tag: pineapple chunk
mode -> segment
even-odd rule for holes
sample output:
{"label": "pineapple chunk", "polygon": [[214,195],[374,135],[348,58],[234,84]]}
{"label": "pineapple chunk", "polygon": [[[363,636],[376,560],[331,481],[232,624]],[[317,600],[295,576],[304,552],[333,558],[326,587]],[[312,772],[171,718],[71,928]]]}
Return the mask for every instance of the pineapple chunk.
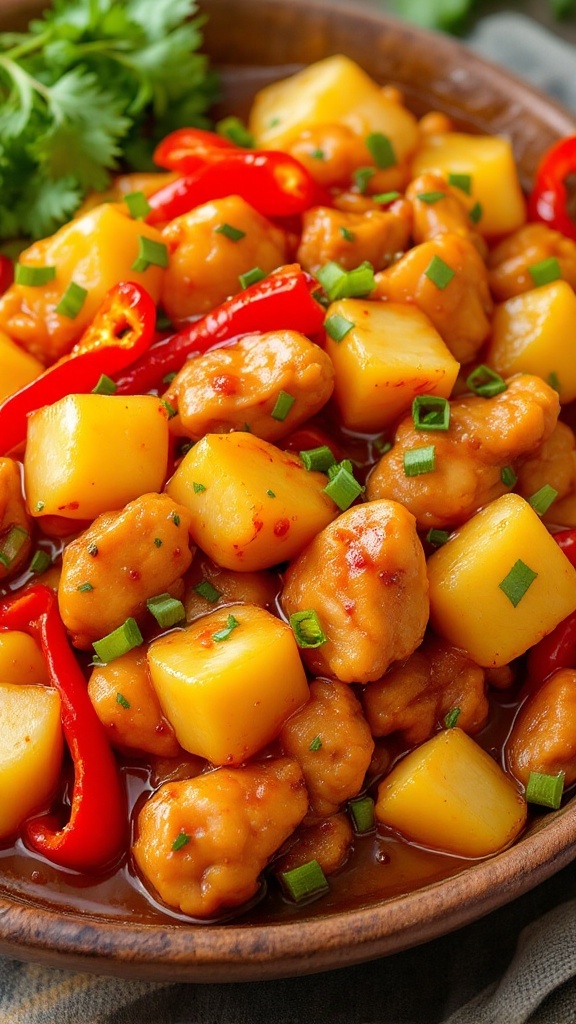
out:
{"label": "pineapple chunk", "polygon": [[551,283],[510,298],[496,308],[493,323],[491,343],[488,354],[488,362],[500,373],[509,376],[518,372],[528,372],[541,376],[559,389],[561,403],[566,403],[576,399],[576,361],[573,354],[573,337],[576,318],[576,295],[566,281],[555,281]]}
{"label": "pineapple chunk", "polygon": [[60,720],[60,697],[56,690],[46,687],[0,683],[0,790],[3,798],[0,802],[0,838],[5,838],[15,833],[23,821],[49,798],[57,783],[62,763],[63,741]]}
{"label": "pineapple chunk", "polygon": [[218,765],[237,765],[256,753],[277,736],[285,721],[308,700],[309,690],[297,645],[290,627],[264,609],[251,605],[232,605],[204,616],[185,629],[169,633],[152,642],[148,650],[148,659],[152,681],[165,715],[173,727],[177,738],[183,748]]}
{"label": "pineapple chunk", "polygon": [[31,355],[12,341],[7,335],[0,331],[0,402],[16,391],[28,384],[43,372],[44,366]]}
{"label": "pineapple chunk", "polygon": [[474,229],[483,235],[490,237],[512,232],[524,224],[526,217],[525,205],[518,177],[511,146],[508,140],[495,136],[478,136],[452,132],[425,137],[423,145],[418,149],[412,165],[412,172],[414,177],[427,172],[438,172],[446,177],[450,173],[470,176],[472,200],[481,204],[481,216]]}
{"label": "pineapple chunk", "polygon": [[[474,515],[447,543],[430,557],[427,564],[430,589],[431,622],[437,633],[457,647],[464,649],[477,664],[486,667],[502,666],[521,655],[576,609],[576,569],[571,565],[528,502],[516,494],[505,494]],[[514,605],[500,586],[519,561],[530,570],[525,579],[527,588]]]}
{"label": "pineapple chunk", "polygon": [[93,519],[103,512],[119,509],[143,493],[159,491],[163,486],[167,469],[169,434],[166,410],[158,398],[150,396],[110,396],[90,394],[70,395],[51,405],[42,408],[29,417],[25,458],[25,484],[28,504],[32,516],[56,515],[75,520]]}
{"label": "pineapple chunk", "polygon": [[189,509],[192,515],[190,533],[197,545],[220,566],[241,571],[256,571],[293,558],[336,516],[338,510],[332,500],[323,492],[327,479],[323,473],[306,471],[297,454],[281,451],[273,445],[251,434],[238,431],[227,434],[208,434],[187,453],[165,490],[172,498]]}
{"label": "pineapple chunk", "polygon": [[386,96],[375,82],[353,60],[341,55],[334,55],[311,65],[288,79],[273,83],[257,93],[251,112],[249,126],[260,148],[286,150],[301,132],[316,125],[339,123],[346,126],[360,137],[374,132],[383,133],[390,141],[399,163],[415,150],[418,139],[417,119],[405,107]]}
{"label": "pineapple chunk", "polygon": [[355,324],[339,343],[327,335],[326,350],[332,361],[335,372],[335,399],[346,427],[362,432],[377,432],[384,429],[409,410],[414,397],[421,394],[449,397],[458,373],[459,365],[426,315],[414,306],[355,299],[345,299],[331,304],[327,317],[338,315]]}
{"label": "pineapple chunk", "polygon": [[48,684],[49,680],[47,669],[40,647],[29,634],[14,630],[0,632],[0,683],[21,684]]}
{"label": "pineapple chunk", "polygon": [[439,733],[404,757],[380,785],[375,811],[378,821],[395,829],[420,844],[461,857],[483,857],[509,846],[524,827],[527,814],[526,804],[513,782],[487,753],[460,729],[452,728]]}

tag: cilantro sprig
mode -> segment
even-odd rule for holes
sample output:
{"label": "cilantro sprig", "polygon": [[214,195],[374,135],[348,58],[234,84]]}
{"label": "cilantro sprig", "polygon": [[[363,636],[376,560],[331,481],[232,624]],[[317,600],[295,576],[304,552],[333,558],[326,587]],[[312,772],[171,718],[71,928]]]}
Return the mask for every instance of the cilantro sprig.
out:
{"label": "cilantro sprig", "polygon": [[196,16],[196,0],[54,0],[54,6],[31,24],[27,33],[0,33],[0,238],[39,237],[51,232],[72,215],[89,189],[105,190],[121,158],[131,167],[148,168],[155,139],[183,125],[206,125],[204,112],[214,97],[216,78],[207,68],[207,58],[197,52],[201,44],[203,19]]}

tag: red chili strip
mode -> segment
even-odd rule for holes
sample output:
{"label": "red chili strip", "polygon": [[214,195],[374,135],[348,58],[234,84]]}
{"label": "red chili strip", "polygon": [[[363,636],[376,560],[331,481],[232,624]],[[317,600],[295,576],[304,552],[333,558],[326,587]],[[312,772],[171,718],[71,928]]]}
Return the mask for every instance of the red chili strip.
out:
{"label": "red chili strip", "polygon": [[576,240],[576,136],[571,136],[560,141],[547,150],[538,167],[534,187],[529,199],[529,220],[540,221],[570,238]]}

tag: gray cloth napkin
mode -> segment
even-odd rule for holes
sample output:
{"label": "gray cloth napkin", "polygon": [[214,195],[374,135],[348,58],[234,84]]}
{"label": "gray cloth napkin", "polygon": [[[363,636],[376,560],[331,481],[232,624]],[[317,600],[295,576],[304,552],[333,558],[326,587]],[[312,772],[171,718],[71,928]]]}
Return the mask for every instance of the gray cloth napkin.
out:
{"label": "gray cloth napkin", "polygon": [[[525,896],[476,923],[419,948],[352,968],[303,978],[230,985],[163,985],[128,981],[50,969],[0,958],[0,1024],[203,1024],[454,1024],[576,1024],[576,867],[570,866]],[[504,13],[482,19],[469,37],[468,44],[486,56],[507,66],[576,111],[576,52],[523,16]]]}

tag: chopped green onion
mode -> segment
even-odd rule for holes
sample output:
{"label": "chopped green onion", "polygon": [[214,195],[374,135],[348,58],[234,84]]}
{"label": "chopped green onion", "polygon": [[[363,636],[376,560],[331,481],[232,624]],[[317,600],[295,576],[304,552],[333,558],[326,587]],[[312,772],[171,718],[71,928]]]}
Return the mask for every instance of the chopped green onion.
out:
{"label": "chopped green onion", "polygon": [[203,579],[200,583],[195,586],[194,589],[198,594],[210,603],[216,603],[223,594],[213,586],[208,579]]}
{"label": "chopped green onion", "polygon": [[396,200],[401,198],[401,193],[397,191],[389,191],[391,192],[377,194],[371,197],[373,201],[381,205],[387,205]]}
{"label": "chopped green onion", "polygon": [[369,182],[376,172],[375,168],[371,167],[363,167],[357,169],[353,174],[354,181],[359,192],[362,194],[366,193]]}
{"label": "chopped green onion", "polygon": [[343,462],[330,468],[334,472],[330,473],[331,478],[328,484],[324,487],[324,491],[335,503],[339,507],[342,512],[348,509],[355,499],[364,491],[364,487],[358,483],[350,470]]}
{"label": "chopped green onion", "polygon": [[332,301],[343,298],[367,296],[375,287],[374,271],[371,264],[365,261],[356,268],[350,271],[346,271],[337,263],[332,261],[326,264],[317,271],[316,275],[328,297]]}
{"label": "chopped green onion", "polygon": [[93,647],[101,661],[106,664],[114,660],[143,643],[143,638],[134,618],[129,617],[122,625],[98,641],[93,642]]}
{"label": "chopped green onion", "polygon": [[52,563],[52,561],[48,553],[41,549],[38,549],[35,553],[30,564],[30,570],[35,574],[42,574],[49,568]]}
{"label": "chopped green onion", "polygon": [[454,707],[445,715],[444,720],[444,724],[446,729],[451,729],[455,727],[460,716],[461,712],[461,707]]}
{"label": "chopped green onion", "polygon": [[187,845],[191,840],[191,836],[183,831],[181,831],[176,838],[172,844],[172,851],[177,852]]}
{"label": "chopped green onion", "polygon": [[336,460],[332,452],[328,446],[324,445],[316,448],[298,452],[306,470],[311,471],[316,471],[327,472],[330,467],[336,464]]}
{"label": "chopped green onion", "polygon": [[99,379],[96,385],[92,390],[92,394],[111,395],[115,394],[117,387],[116,383],[111,378],[104,374],[102,374]]}
{"label": "chopped green onion", "polygon": [[246,232],[227,223],[223,223],[215,228],[215,233],[222,234],[230,240],[236,242],[245,237]]}
{"label": "chopped green onion", "polygon": [[266,493],[270,498],[274,498],[276,497],[276,493],[269,489],[267,489]]}
{"label": "chopped green onion", "polygon": [[379,169],[386,169],[397,164],[397,160],[391,140],[381,132],[372,132],[366,137],[365,142],[367,148]]}
{"label": "chopped green onion", "polygon": [[376,439],[373,443],[373,445],[380,455],[383,455],[389,452],[392,448],[392,441],[381,439]]}
{"label": "chopped green onion", "polygon": [[177,371],[171,371],[163,376],[162,381],[165,384],[169,384],[173,382],[177,375]]}
{"label": "chopped green onion", "polygon": [[537,577],[538,573],[534,571],[521,560],[517,560],[505,578],[498,585],[515,608],[517,606],[529,588]]}
{"label": "chopped green onion", "polygon": [[460,173],[449,173],[447,179],[449,184],[459,189],[469,195],[471,195],[472,179],[470,174]]}
{"label": "chopped green onion", "polygon": [[275,403],[270,415],[276,420],[281,422],[285,420],[295,402],[295,397],[285,391],[281,390],[278,395]]}
{"label": "chopped green onion", "polygon": [[326,159],[324,151],[319,148],[317,148],[310,151],[308,155],[312,158],[320,161],[324,161]]}
{"label": "chopped green onion", "polygon": [[168,250],[165,244],[141,235],[138,239],[138,254],[137,258],[130,268],[139,273],[145,272],[151,264],[163,268],[168,268]]}
{"label": "chopped green onion", "polygon": [[449,531],[433,528],[428,531],[425,540],[432,545],[438,547],[442,546],[448,542],[450,535]]}
{"label": "chopped green onion", "polygon": [[36,503],[35,510],[35,511],[40,512],[42,512],[45,507],[45,502],[41,500],[40,500]]}
{"label": "chopped green onion", "polygon": [[29,535],[27,531],[22,528],[17,526],[13,526],[8,533],[2,542],[2,547],[0,551],[0,562],[6,569],[10,569],[23,547],[29,539]]}
{"label": "chopped green onion", "polygon": [[455,275],[455,271],[450,267],[438,256],[434,255],[430,263],[424,272],[425,275],[438,289],[443,290],[450,284]]}
{"label": "chopped green onion", "polygon": [[483,213],[483,208],[481,203],[478,200],[469,211],[469,219],[473,224],[477,224],[481,220]]}
{"label": "chopped green onion", "polygon": [[336,343],[340,343],[355,325],[355,324],[339,314],[333,314],[326,319],[324,325],[327,333]]}
{"label": "chopped green onion", "polygon": [[162,546],[163,542],[161,538],[157,537],[154,540],[154,545],[158,548]]}
{"label": "chopped green onion", "polygon": [[427,395],[419,395],[414,398],[412,406],[412,414],[415,430],[447,431],[450,423],[450,406],[447,399],[439,396]]}
{"label": "chopped green onion", "polygon": [[258,267],[255,267],[245,273],[239,275],[239,282],[243,290],[263,279],[268,275]]}
{"label": "chopped green onion", "polygon": [[334,463],[333,465],[329,466],[327,471],[330,480],[333,480],[335,476],[339,473],[340,469],[343,468],[347,470],[351,475],[353,472],[353,465],[350,459],[345,459],[338,463]]}
{"label": "chopped green onion", "polygon": [[179,527],[181,521],[180,516],[176,513],[171,511],[170,516],[170,517],[176,527]]}
{"label": "chopped green onion", "polygon": [[199,482],[198,482],[193,481],[193,490],[195,494],[197,494],[202,493],[206,491],[206,486]]}
{"label": "chopped green onion", "polygon": [[77,591],[82,592],[89,592],[93,590],[94,589],[93,585],[89,582],[85,582],[77,587]]}
{"label": "chopped green onion", "polygon": [[554,281],[562,278],[562,273],[560,265],[556,257],[549,257],[527,268],[535,286],[540,287]]}
{"label": "chopped green onion", "polygon": [[547,381],[548,385],[558,392],[560,391],[560,382],[557,374],[555,371],[551,371],[547,377]]}
{"label": "chopped green onion", "polygon": [[315,896],[319,896],[329,891],[329,886],[325,876],[319,864],[315,859],[296,868],[280,873],[279,878],[282,886],[286,893],[293,901],[298,902]]}
{"label": "chopped green onion", "polygon": [[544,515],[558,496],[558,491],[548,484],[545,484],[527,500],[537,514],[540,516]]}
{"label": "chopped green onion", "polygon": [[290,625],[293,631],[298,646],[303,649],[314,649],[320,647],[329,640],[323,631],[317,614],[314,609],[303,610],[290,615]]}
{"label": "chopped green onion", "polygon": [[93,542],[92,542],[88,544],[87,549],[88,553],[93,557],[96,557],[98,554],[98,549],[97,545]]}
{"label": "chopped green onion", "polygon": [[309,750],[315,752],[322,748],[322,742],[321,737],[317,734],[311,742],[309,746]]}
{"label": "chopped green onion", "polygon": [[231,613],[227,618],[226,623],[226,627],[212,634],[212,639],[217,642],[221,642],[227,640],[230,636],[234,629],[238,627],[240,623]]}
{"label": "chopped green onion", "polygon": [[482,397],[491,398],[503,392],[507,389],[507,384],[499,374],[484,363],[475,369],[466,379],[466,386],[474,393]]}
{"label": "chopped green onion", "polygon": [[356,833],[361,834],[369,832],[374,828],[374,800],[368,795],[355,798],[348,801],[348,807]]}
{"label": "chopped green onion", "polygon": [[227,116],[216,123],[216,131],[223,137],[228,139],[241,148],[250,149],[255,148],[255,139],[241,120],[235,116]]}
{"label": "chopped green onion", "polygon": [[56,307],[56,313],[70,319],[75,319],[80,312],[84,304],[88,294],[87,290],[72,280]]}
{"label": "chopped green onion", "polygon": [[344,226],[340,226],[340,232],[342,236],[346,241],[351,242],[355,241],[356,237],[354,233]]}
{"label": "chopped green onion", "polygon": [[177,415],[177,410],[172,406],[170,402],[164,399],[160,399],[161,405],[165,408],[168,418],[171,419]]}
{"label": "chopped green onion", "polygon": [[535,772],[530,772],[526,787],[525,796],[527,802],[544,806],[557,810],[560,806],[563,793],[565,775],[563,771],[555,775],[551,775]]}
{"label": "chopped green onion", "polygon": [[151,212],[151,208],[146,197],[142,191],[135,191],[125,195],[124,200],[128,208],[132,218],[138,220],[143,220]]}
{"label": "chopped green onion", "polygon": [[146,605],[148,610],[156,620],[159,626],[163,628],[170,628],[185,619],[185,608],[181,601],[174,598],[168,593],[163,593],[147,600]]}
{"label": "chopped green onion", "polygon": [[441,191],[429,191],[431,192],[417,194],[416,198],[423,202],[431,205],[445,198],[446,198],[446,193]]}
{"label": "chopped green onion", "polygon": [[124,697],[122,693],[117,692],[116,697],[116,702],[125,709],[130,709],[130,702]]}
{"label": "chopped green onion", "polygon": [[266,125],[266,128],[273,128],[277,126],[281,123],[281,118],[277,116],[275,116],[268,121]]}
{"label": "chopped green onion", "polygon": [[501,469],[501,480],[504,485],[508,487],[514,487],[518,479],[516,474],[511,466],[507,466]]}
{"label": "chopped green onion", "polygon": [[14,280],[16,284],[35,287],[43,285],[53,280],[56,276],[56,266],[33,266],[25,264],[17,263],[15,267],[15,273]]}
{"label": "chopped green onion", "polygon": [[409,449],[404,453],[403,464],[405,476],[410,477],[424,474],[434,471],[436,463],[435,454],[435,445],[427,446]]}

